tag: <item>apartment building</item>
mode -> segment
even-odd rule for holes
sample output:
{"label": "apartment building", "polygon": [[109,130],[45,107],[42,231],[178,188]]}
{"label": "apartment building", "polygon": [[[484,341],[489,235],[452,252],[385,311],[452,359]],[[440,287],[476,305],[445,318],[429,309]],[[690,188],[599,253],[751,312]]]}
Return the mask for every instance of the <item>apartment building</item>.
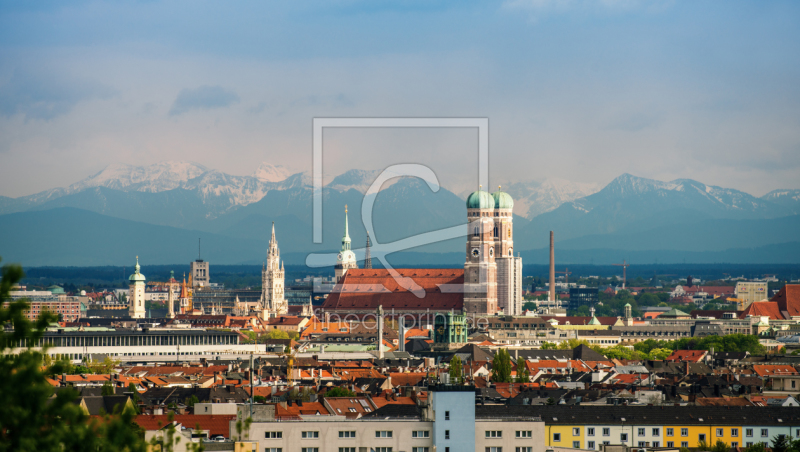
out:
{"label": "apartment building", "polygon": [[[466,451],[495,452],[544,452],[544,424],[539,417],[529,413],[525,416],[507,416],[503,406],[475,406],[475,387],[439,385],[429,388],[429,403],[425,406],[401,405],[388,405],[355,420],[339,415],[320,415],[304,409],[303,405],[295,406],[296,419],[264,419],[253,422],[248,433],[248,441],[258,441],[258,450],[269,452],[318,452],[323,451],[356,452],[368,451],[383,452],[462,452]],[[248,407],[240,405],[244,416]]]}
{"label": "apartment building", "polygon": [[510,406],[506,407],[508,416],[538,413],[545,424],[546,446],[550,448],[561,447],[599,450],[601,445],[625,445],[635,447],[698,447],[701,442],[713,444],[720,440],[733,447],[746,447],[758,442],[768,443],[775,437],[781,435],[796,437],[800,434],[800,410],[784,407],[728,407],[670,406]]}

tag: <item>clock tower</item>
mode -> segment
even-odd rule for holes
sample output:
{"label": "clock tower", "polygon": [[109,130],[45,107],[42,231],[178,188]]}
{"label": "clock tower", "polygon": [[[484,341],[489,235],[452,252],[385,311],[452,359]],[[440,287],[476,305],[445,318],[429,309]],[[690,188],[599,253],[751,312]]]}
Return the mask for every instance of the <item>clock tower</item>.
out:
{"label": "clock tower", "polygon": [[494,236],[495,220],[495,200],[490,193],[483,191],[481,186],[479,190],[470,194],[467,200],[468,230],[466,246],[466,258],[464,276],[464,299],[463,308],[465,313],[484,315],[493,315],[498,311],[496,254],[499,250]]}
{"label": "clock tower", "polygon": [[345,226],[344,235],[342,239],[342,246],[337,258],[337,263],[335,267],[335,271],[336,283],[339,283],[349,269],[358,268],[355,254],[351,249],[351,240],[349,236],[349,232],[347,210],[347,206],[345,206]]}

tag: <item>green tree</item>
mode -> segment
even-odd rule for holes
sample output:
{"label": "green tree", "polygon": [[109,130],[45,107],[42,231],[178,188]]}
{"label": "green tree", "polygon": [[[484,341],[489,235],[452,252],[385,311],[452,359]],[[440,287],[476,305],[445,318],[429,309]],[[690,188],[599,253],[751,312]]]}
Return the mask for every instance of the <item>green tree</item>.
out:
{"label": "green tree", "polygon": [[672,354],[673,350],[668,349],[664,348],[657,348],[652,350],[651,350],[649,354],[647,355],[649,360],[658,361],[663,361]]}
{"label": "green tree", "polygon": [[767,450],[763,442],[757,442],[752,445],[748,446],[743,450],[746,452],[767,452]]}
{"label": "green tree", "polygon": [[340,387],[334,387],[325,392],[324,397],[354,397],[355,393],[348,389]]}
{"label": "green tree", "polygon": [[550,342],[544,342],[541,346],[540,348],[543,350],[554,350],[558,349],[558,345],[556,343]]}
{"label": "green tree", "polygon": [[192,395],[186,398],[184,404],[188,407],[189,407],[193,408],[195,404],[200,402],[196,395],[192,394]]}
{"label": "green tree", "polygon": [[102,361],[98,361],[92,360],[88,362],[86,367],[90,369],[91,373],[100,374],[109,374],[116,368],[120,365],[120,361],[112,359],[110,356],[106,356]]}
{"label": "green tree", "polygon": [[[0,452],[11,451],[86,451],[109,450],[133,452],[145,451],[140,429],[133,422],[133,410],[125,409],[121,412],[105,415],[101,420],[92,420],[74,403],[77,393],[71,388],[65,388],[54,395],[53,387],[47,382],[44,367],[44,352],[32,348],[42,337],[48,324],[56,319],[53,315],[45,313],[34,322],[27,320],[25,312],[29,309],[29,303],[25,300],[10,301],[9,290],[24,276],[21,267],[13,265],[3,267],[0,285],[0,325],[7,327],[0,330],[0,407]],[[58,360],[47,370],[55,375],[63,372]]]}
{"label": "green tree", "polygon": [[498,349],[493,359],[492,366],[492,374],[491,378],[492,382],[511,383],[511,370],[512,368],[510,355],[506,349]]}
{"label": "green tree", "polygon": [[524,303],[522,307],[523,311],[525,310],[534,311],[537,309],[537,305],[535,302],[531,301],[528,301]]}
{"label": "green tree", "polygon": [[112,385],[110,381],[106,381],[103,385],[101,389],[101,395],[103,396],[107,396],[114,395],[115,393],[114,387]]}
{"label": "green tree", "polygon": [[719,439],[711,449],[712,452],[729,452],[730,448],[728,444],[720,440]]}
{"label": "green tree", "polygon": [[530,382],[530,374],[528,369],[526,365],[526,361],[523,357],[518,357],[516,364],[517,370],[516,383],[526,383]]}
{"label": "green tree", "polygon": [[556,400],[551,397],[547,399],[545,404],[548,405],[556,405]]}
{"label": "green tree", "polygon": [[462,384],[462,379],[463,365],[461,360],[459,356],[454,356],[450,362],[449,374],[451,383],[459,385]]}
{"label": "green tree", "polygon": [[289,335],[286,331],[275,329],[274,329],[270,331],[264,336],[269,339],[290,339]]}
{"label": "green tree", "polygon": [[790,450],[792,442],[790,437],[783,435],[779,435],[774,437],[773,437],[771,442],[772,446],[771,448],[772,452],[794,452]]}
{"label": "green tree", "polygon": [[705,442],[707,441],[699,441],[697,446],[697,450],[700,451],[709,451],[711,450],[710,446]]}

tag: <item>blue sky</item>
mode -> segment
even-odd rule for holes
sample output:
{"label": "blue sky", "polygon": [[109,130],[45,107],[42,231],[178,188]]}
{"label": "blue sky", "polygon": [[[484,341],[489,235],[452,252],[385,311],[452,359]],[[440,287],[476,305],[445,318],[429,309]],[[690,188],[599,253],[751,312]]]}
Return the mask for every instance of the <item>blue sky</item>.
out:
{"label": "blue sky", "polygon": [[[0,2],[0,195],[18,196],[72,183],[114,162],[149,164],[164,160],[189,160],[233,174],[250,174],[262,160],[285,165],[299,171],[310,169],[311,117],[320,116],[489,116],[492,184],[558,178],[603,184],[624,172],[658,179],[691,178],[760,195],[777,188],[800,188],[800,2],[515,0],[505,2],[369,1],[295,2]],[[326,173],[335,174],[351,168],[377,168],[400,161],[429,163],[455,192],[474,183],[474,135],[468,132],[419,133],[341,131],[326,136]]]}

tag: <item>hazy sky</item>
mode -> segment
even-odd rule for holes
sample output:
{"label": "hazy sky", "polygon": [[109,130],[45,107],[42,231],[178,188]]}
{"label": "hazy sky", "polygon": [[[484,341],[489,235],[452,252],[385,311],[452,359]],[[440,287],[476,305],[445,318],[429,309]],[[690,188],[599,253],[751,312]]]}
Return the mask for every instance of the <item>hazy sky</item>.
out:
{"label": "hazy sky", "polygon": [[[311,163],[311,118],[318,116],[474,116],[490,118],[491,184],[556,178],[605,184],[623,172],[664,180],[691,178],[760,195],[777,188],[800,188],[800,1],[758,1],[519,0],[502,2],[433,1],[209,2],[189,1],[68,2],[64,1],[0,2],[0,195],[19,196],[73,183],[115,162],[143,165],[166,160],[189,160],[232,174],[250,174],[262,160],[308,171]],[[336,174],[352,168],[370,169],[393,163],[421,161],[431,164],[446,184],[457,187],[476,183],[475,134],[468,131],[347,131],[326,133],[325,173]]]}

